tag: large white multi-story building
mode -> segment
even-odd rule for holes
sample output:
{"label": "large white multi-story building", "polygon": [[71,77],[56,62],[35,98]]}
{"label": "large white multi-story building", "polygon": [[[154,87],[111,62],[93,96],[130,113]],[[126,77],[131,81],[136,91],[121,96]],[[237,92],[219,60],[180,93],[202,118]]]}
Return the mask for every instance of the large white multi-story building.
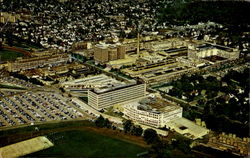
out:
{"label": "large white multi-story building", "polygon": [[164,100],[157,98],[145,98],[138,101],[127,103],[122,107],[124,107],[124,111],[123,112],[125,117],[136,122],[146,125],[158,128],[165,127],[167,122],[169,122],[177,118],[181,118],[182,116],[182,107],[176,105],[165,100]]}
{"label": "large white multi-story building", "polygon": [[134,99],[138,98],[143,97],[146,95],[146,86],[145,84],[141,84],[129,83],[131,84],[117,86],[115,87],[108,87],[96,88],[88,92],[88,105],[98,110],[109,107],[113,105]]}

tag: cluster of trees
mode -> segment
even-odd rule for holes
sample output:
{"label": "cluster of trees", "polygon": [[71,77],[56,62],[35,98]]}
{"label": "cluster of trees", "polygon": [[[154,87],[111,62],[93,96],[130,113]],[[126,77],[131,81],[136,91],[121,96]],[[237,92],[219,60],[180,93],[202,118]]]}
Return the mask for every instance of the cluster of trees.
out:
{"label": "cluster of trees", "polygon": [[171,154],[169,147],[168,149],[169,145],[167,143],[160,139],[160,138],[155,130],[151,129],[146,129],[144,132],[143,137],[146,143],[150,145],[151,145],[149,154],[153,157],[162,158],[166,158],[170,157],[170,152]]}
{"label": "cluster of trees", "polygon": [[159,17],[158,15],[159,22],[168,22],[171,24],[183,25],[184,24],[196,24],[199,22],[203,22],[212,21],[226,25],[248,25],[250,22],[250,20],[248,16],[250,14],[249,9],[250,5],[248,2],[240,1],[188,1],[184,2],[181,0],[176,0],[169,4],[163,4],[159,12]]}
{"label": "cluster of trees", "polygon": [[[208,101],[203,103],[204,109],[204,113],[203,117],[206,122],[208,127],[214,130],[219,131],[223,131],[233,133],[235,133],[240,136],[247,136],[249,127],[249,103],[247,99],[249,98],[249,92],[250,88],[249,83],[250,68],[246,68],[244,71],[240,72],[233,70],[228,72],[222,79],[227,85],[221,89],[226,94],[222,96]],[[215,125],[214,122],[218,122]]]}
{"label": "cluster of trees", "polygon": [[13,31],[12,28],[10,27],[8,27],[12,29],[5,30],[7,31],[5,31],[4,29],[2,37],[4,37],[6,41],[6,43],[10,46],[16,46],[16,45],[20,47],[20,46],[25,47],[34,46],[39,48],[43,48],[44,47],[40,44],[40,40],[36,41],[37,42],[32,42],[31,39],[31,37],[29,33],[28,39],[25,39],[21,37],[19,37],[15,35],[13,35]]}
{"label": "cluster of trees", "polygon": [[[195,97],[196,96],[200,96],[202,91],[202,90],[206,90],[206,97],[209,99],[216,97],[218,93],[221,88],[221,83],[216,77],[210,76],[205,79],[201,76],[196,74],[191,76],[183,75],[182,78],[172,83],[173,87],[169,92],[169,95],[176,96],[174,97],[182,98],[182,96],[185,96],[187,101],[193,101]],[[198,95],[196,94],[197,92],[198,94]]]}
{"label": "cluster of trees", "polygon": [[155,130],[151,129],[146,129],[143,136],[144,140],[148,143],[147,144],[151,145],[150,151],[150,155],[153,157],[162,158],[170,158],[173,150],[178,150],[187,155],[191,154],[191,147],[190,149],[191,140],[183,136],[179,135],[173,136],[175,137],[171,140],[173,141],[167,142],[167,141],[160,138]]}
{"label": "cluster of trees", "polygon": [[[249,20],[248,16],[250,12],[248,8],[250,7],[250,3],[245,1],[232,1],[234,0],[226,1],[202,1],[186,0],[184,1],[180,0],[176,0],[169,4],[169,1],[165,1],[168,3],[163,3],[158,15],[158,23],[166,23],[170,25],[174,25],[195,24],[202,22],[212,21],[218,23],[222,24],[226,27],[221,28],[216,26],[214,26],[209,29],[205,28],[199,31],[198,39],[203,39],[206,34],[211,35],[216,38],[216,43],[223,45],[227,42],[226,45],[230,47],[237,47],[241,50],[243,49],[243,45],[249,41],[249,37],[244,35],[249,29],[250,20]],[[185,36],[189,37],[193,31],[186,29],[184,35]],[[249,47],[247,50],[241,51],[242,55],[245,55],[249,53]],[[184,33],[180,33],[180,35]]]}
{"label": "cluster of trees", "polygon": [[107,119],[106,119],[101,115],[95,120],[95,124],[97,127],[104,128],[109,128],[113,127],[113,128],[115,127],[111,125],[113,124]]}
{"label": "cluster of trees", "polygon": [[[200,118],[205,121],[208,128],[215,131],[233,133],[243,137],[248,135],[249,123],[249,103],[247,100],[249,97],[249,89],[250,91],[249,83],[250,69],[247,68],[240,72],[233,70],[229,71],[219,82],[215,77],[208,77],[205,80],[202,76],[194,75],[189,77],[185,76],[179,80],[173,83],[174,88],[170,92],[170,94],[179,97],[183,95],[187,96],[189,101],[192,101],[193,98],[189,96],[192,91],[196,91],[200,96],[201,90],[206,90],[206,98],[199,99],[198,102],[197,107],[190,107],[184,106],[184,111],[183,116],[189,119],[193,120],[196,118]],[[216,97],[219,91],[223,94],[220,96]],[[224,83],[222,86],[222,82]]]}
{"label": "cluster of trees", "polygon": [[205,111],[202,118],[206,123],[207,127],[208,128],[214,131],[220,132],[233,133],[240,137],[248,137],[249,135],[249,121],[248,121],[244,123],[239,122],[234,120],[230,120],[227,116],[223,115],[218,115],[210,113],[206,114]]}
{"label": "cluster of trees", "polygon": [[141,136],[143,132],[143,128],[142,130],[141,126],[137,125],[134,125],[131,120],[125,120],[123,123],[123,128],[125,133],[129,133],[136,136]]}
{"label": "cluster of trees", "polygon": [[[162,158],[167,158],[171,157],[171,151],[174,150],[178,150],[184,153],[185,154],[190,154],[191,152],[190,146],[191,142],[189,139],[184,137],[180,135],[175,136],[173,140],[169,142],[168,142],[160,137],[154,129],[149,128],[143,131],[143,130],[140,126],[136,125],[133,124],[131,120],[125,120],[123,123],[123,128],[125,133],[128,133],[132,135],[138,136],[142,136],[145,142],[149,145],[150,145],[149,153],[151,157]],[[98,127],[103,128],[115,128],[109,120],[104,118],[100,115],[95,121],[95,125]]]}

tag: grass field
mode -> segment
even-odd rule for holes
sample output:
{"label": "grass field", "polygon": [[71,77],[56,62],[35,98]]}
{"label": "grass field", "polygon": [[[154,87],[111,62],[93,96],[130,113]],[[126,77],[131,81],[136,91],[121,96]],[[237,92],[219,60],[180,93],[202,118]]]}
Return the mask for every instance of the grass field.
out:
{"label": "grass field", "polygon": [[4,50],[0,50],[0,60],[3,61],[7,61],[14,60],[18,57],[22,57],[23,55],[23,54],[18,52],[2,49]]}
{"label": "grass field", "polygon": [[137,157],[136,155],[147,150],[137,145],[126,142],[106,136],[97,133],[92,131],[78,130],[73,131],[69,131],[58,133],[51,134],[47,137],[54,143],[55,146],[51,148],[31,154],[26,156],[29,157],[68,157],[95,158],[132,158]]}

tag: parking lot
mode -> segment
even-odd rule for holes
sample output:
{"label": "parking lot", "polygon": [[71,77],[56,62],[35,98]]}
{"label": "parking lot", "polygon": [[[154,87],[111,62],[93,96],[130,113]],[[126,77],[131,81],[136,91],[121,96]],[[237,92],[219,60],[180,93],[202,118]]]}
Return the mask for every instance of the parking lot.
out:
{"label": "parking lot", "polygon": [[31,92],[27,92],[7,97],[3,96],[0,100],[0,127],[12,126],[25,124],[29,124],[37,122],[41,122],[57,120],[67,120],[80,118],[85,119],[86,115],[82,110],[75,106],[68,100],[59,94],[46,92],[35,92],[29,91]]}
{"label": "parking lot", "polygon": [[38,86],[26,81],[16,78],[15,78],[11,76],[6,77],[0,76],[0,83],[9,85],[13,85],[24,88],[28,89],[31,88],[37,88]]}

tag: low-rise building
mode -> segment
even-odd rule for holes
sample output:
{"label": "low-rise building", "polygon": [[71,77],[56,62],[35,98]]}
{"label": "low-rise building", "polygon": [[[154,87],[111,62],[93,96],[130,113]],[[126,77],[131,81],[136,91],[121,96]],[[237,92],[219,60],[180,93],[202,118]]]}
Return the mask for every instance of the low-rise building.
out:
{"label": "low-rise building", "polygon": [[178,133],[183,135],[191,139],[196,139],[201,138],[209,133],[209,130],[204,127],[197,125],[196,123],[189,120],[185,118],[181,117],[180,118],[174,119],[166,123],[166,127],[177,132]]}
{"label": "low-rise building", "polygon": [[45,66],[48,65],[57,65],[62,63],[66,63],[70,59],[68,55],[69,54],[56,54],[54,55],[48,55],[39,57],[35,57],[23,59],[18,59],[12,62],[8,62],[8,71],[12,72],[16,72],[18,71],[32,69]]}
{"label": "low-rise building", "polygon": [[250,155],[249,147],[250,145],[250,139],[249,137],[241,138],[235,136],[237,135],[233,134],[227,134],[223,133],[217,136],[211,137],[210,136],[208,143],[204,145],[218,150],[225,151],[230,151],[234,154],[240,156],[246,156],[246,157]]}

